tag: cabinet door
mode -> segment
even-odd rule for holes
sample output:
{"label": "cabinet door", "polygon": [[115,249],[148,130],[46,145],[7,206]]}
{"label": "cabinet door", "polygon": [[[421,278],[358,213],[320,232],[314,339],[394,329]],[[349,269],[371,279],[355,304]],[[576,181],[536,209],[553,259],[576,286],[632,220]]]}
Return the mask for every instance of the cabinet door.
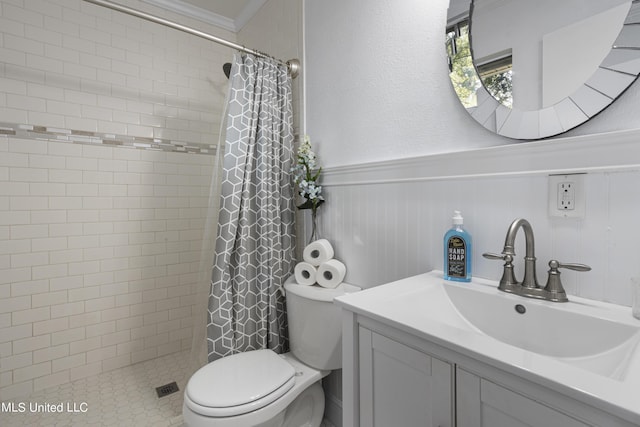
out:
{"label": "cabinet door", "polygon": [[360,426],[365,427],[385,427],[394,426],[411,427],[415,426],[426,427],[453,427],[452,399],[452,366],[398,342],[361,327],[359,331],[359,356]]}
{"label": "cabinet door", "polygon": [[590,426],[569,416],[481,378],[458,367],[456,376],[457,422],[457,427],[549,427],[553,426],[572,427],[586,427]]}

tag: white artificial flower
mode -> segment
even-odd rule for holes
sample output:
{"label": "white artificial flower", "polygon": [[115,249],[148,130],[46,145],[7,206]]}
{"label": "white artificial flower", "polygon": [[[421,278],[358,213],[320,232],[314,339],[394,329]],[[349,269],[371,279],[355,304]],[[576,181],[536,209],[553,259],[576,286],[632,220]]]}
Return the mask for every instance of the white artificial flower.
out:
{"label": "white artificial flower", "polygon": [[321,194],[322,188],[318,183],[321,170],[316,168],[317,164],[317,158],[311,147],[311,141],[309,136],[305,135],[298,149],[297,164],[292,167],[291,171],[294,181],[299,186],[299,195],[308,201],[305,208],[309,208],[308,204],[309,200],[312,204],[311,208],[315,210],[324,199]]}

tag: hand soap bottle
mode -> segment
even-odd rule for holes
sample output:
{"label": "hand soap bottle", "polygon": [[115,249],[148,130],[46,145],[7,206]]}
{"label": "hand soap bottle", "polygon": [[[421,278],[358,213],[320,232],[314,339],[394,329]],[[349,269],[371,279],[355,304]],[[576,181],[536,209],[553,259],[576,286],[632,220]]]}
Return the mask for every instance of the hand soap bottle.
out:
{"label": "hand soap bottle", "polygon": [[447,231],[444,237],[444,278],[447,280],[466,282],[471,281],[472,269],[472,240],[471,236],[463,227],[463,218],[460,211],[455,211],[452,220],[453,224],[451,229]]}

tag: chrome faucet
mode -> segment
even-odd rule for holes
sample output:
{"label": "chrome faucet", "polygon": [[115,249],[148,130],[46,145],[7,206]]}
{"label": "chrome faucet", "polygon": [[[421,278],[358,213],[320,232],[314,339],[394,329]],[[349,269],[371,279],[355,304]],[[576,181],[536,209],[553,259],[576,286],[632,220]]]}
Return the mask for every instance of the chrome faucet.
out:
{"label": "chrome faucet", "polygon": [[[505,261],[503,268],[503,274],[498,286],[499,290],[531,298],[543,299],[558,302],[567,302],[568,298],[560,280],[559,268],[565,268],[580,271],[588,271],[592,268],[582,264],[566,264],[553,260],[549,262],[550,269],[547,283],[544,288],[539,285],[536,276],[536,267],[535,246],[533,230],[529,222],[525,219],[520,218],[513,221],[508,229],[502,254],[488,253],[482,254],[485,258]],[[522,282],[518,282],[514,275],[513,261],[515,254],[514,246],[516,237],[521,227],[525,234],[525,270]]]}

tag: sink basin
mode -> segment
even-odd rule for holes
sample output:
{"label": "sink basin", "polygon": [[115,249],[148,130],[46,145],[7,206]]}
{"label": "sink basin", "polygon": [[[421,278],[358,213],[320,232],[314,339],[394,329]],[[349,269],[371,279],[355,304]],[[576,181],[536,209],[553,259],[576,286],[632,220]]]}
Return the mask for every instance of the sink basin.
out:
{"label": "sink basin", "polygon": [[468,322],[469,326],[484,334],[510,345],[526,350],[555,358],[561,361],[613,378],[621,379],[625,374],[629,357],[638,342],[640,330],[637,326],[605,318],[593,307],[575,302],[559,303],[533,300],[500,292],[496,288],[473,284],[469,286],[445,283],[444,289],[449,300],[459,315]]}
{"label": "sink basin", "polygon": [[598,354],[619,346],[634,336],[639,331],[635,327],[596,317],[580,314],[550,305],[555,303],[538,304],[520,297],[510,298],[505,294],[480,292],[475,289],[446,285],[445,289],[448,297],[461,316],[482,332],[506,343],[541,354],[557,357],[577,357]]}
{"label": "sink basin", "polygon": [[[430,335],[442,336],[444,340],[459,342],[464,348],[475,344],[478,352],[494,352],[502,357],[508,352],[522,355],[521,360],[529,360],[527,354],[536,354],[548,359],[618,381],[627,381],[631,378],[640,383],[640,321],[632,317],[630,309],[602,302],[576,297],[565,303],[552,302],[527,298],[499,291],[495,281],[475,278],[469,283],[443,281],[441,272],[434,271],[423,275],[416,276],[361,292],[356,295],[337,298],[338,303],[357,308],[371,315],[394,320],[400,325],[406,325],[417,331],[431,331]],[[515,353],[503,347],[505,344],[520,351]]]}

